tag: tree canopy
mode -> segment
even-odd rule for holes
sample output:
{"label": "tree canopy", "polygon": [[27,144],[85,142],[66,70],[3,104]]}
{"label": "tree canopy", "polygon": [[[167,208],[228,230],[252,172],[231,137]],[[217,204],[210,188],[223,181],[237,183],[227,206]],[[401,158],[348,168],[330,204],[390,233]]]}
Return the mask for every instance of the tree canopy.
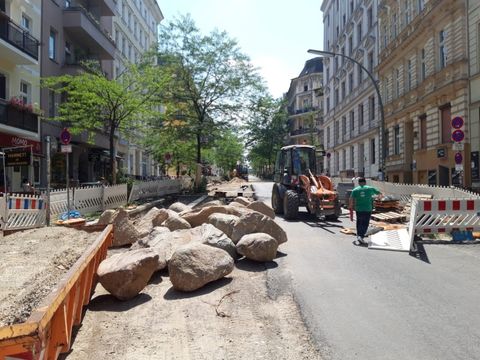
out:
{"label": "tree canopy", "polygon": [[76,134],[86,131],[92,141],[95,134],[101,131],[107,132],[109,139],[109,146],[111,178],[112,183],[116,183],[116,137],[119,135],[130,140],[134,136],[142,138],[144,127],[150,124],[152,118],[158,117],[159,94],[169,82],[171,73],[165,68],[154,65],[151,58],[147,58],[143,62],[127,65],[125,69],[116,79],[110,80],[96,67],[86,64],[87,71],[77,75],[64,75],[42,79],[43,86],[64,96],[64,100],[59,106],[59,115],[51,120],[62,121]]}
{"label": "tree canopy", "polygon": [[[265,91],[263,81],[247,56],[242,53],[236,41],[230,38],[227,33],[216,30],[207,35],[202,35],[190,16],[183,16],[174,20],[165,26],[161,27],[159,38],[159,58],[161,64],[165,64],[174,69],[175,80],[171,84],[171,91],[163,95],[170,95],[163,100],[171,110],[182,117],[186,133],[190,133],[195,142],[197,163],[202,162],[202,149],[210,147],[221,134],[233,124],[237,124],[247,116],[252,99]],[[176,110],[183,107],[181,111]]]}

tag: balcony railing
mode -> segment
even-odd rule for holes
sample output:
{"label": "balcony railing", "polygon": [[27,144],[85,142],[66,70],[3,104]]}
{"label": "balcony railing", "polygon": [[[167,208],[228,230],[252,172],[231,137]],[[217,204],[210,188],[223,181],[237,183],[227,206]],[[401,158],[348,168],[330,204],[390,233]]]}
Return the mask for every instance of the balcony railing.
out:
{"label": "balcony railing", "polygon": [[304,128],[300,129],[292,130],[290,132],[290,136],[294,136],[311,133],[315,133],[316,131],[316,129],[312,128]]}
{"label": "balcony railing", "polygon": [[4,12],[0,11],[0,38],[2,39],[29,55],[36,60],[38,60],[39,41],[18,25],[13,22]]}
{"label": "balcony railing", "polygon": [[34,113],[25,110],[21,110],[14,107],[4,102],[0,102],[0,124],[2,124],[21,129],[37,133],[38,131],[38,115]]}

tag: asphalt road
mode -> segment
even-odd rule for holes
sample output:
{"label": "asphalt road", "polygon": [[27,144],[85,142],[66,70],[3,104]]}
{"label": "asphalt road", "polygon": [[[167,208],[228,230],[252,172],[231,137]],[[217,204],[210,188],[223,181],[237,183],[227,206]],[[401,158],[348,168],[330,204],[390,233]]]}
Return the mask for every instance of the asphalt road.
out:
{"label": "asphalt road", "polygon": [[[353,245],[354,237],[338,232],[345,225],[352,226],[345,213],[338,224],[312,220],[304,210],[299,221],[289,222],[278,216],[277,221],[287,232],[289,241],[278,249],[286,255],[278,258],[269,271],[272,296],[282,291],[289,282],[306,322],[325,359],[419,359],[480,359],[480,244],[424,244],[419,247],[424,249],[418,254],[373,250]],[[270,203],[272,183],[254,182],[254,187],[260,200]]]}

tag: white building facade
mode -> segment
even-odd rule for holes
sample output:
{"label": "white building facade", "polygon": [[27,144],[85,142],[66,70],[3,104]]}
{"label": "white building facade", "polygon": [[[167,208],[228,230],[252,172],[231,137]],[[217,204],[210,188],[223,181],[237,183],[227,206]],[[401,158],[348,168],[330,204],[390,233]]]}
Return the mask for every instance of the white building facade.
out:
{"label": "white building facade", "polygon": [[[372,82],[365,71],[356,64],[343,56],[324,58],[324,143],[326,154],[324,165],[325,172],[333,176],[353,177],[360,176],[375,178],[379,175],[379,166],[381,150],[379,144],[380,118],[378,98]],[[377,78],[376,69],[378,62],[378,39],[377,18],[378,0],[324,0],[321,5],[324,27],[324,50],[351,57],[359,62]]]}

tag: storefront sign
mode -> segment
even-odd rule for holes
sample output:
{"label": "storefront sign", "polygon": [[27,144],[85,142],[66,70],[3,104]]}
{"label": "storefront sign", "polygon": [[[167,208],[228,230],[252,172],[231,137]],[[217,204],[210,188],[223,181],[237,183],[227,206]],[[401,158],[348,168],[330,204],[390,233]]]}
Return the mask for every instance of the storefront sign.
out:
{"label": "storefront sign", "polygon": [[5,150],[5,167],[20,166],[27,166],[31,165],[31,160],[32,154],[30,150],[30,148],[17,148],[19,149],[15,149]]}
{"label": "storefront sign", "polygon": [[37,141],[32,140],[23,138],[18,136],[2,133],[0,133],[0,147],[2,148],[28,146],[32,146],[33,153],[41,155],[42,151],[41,143]]}

